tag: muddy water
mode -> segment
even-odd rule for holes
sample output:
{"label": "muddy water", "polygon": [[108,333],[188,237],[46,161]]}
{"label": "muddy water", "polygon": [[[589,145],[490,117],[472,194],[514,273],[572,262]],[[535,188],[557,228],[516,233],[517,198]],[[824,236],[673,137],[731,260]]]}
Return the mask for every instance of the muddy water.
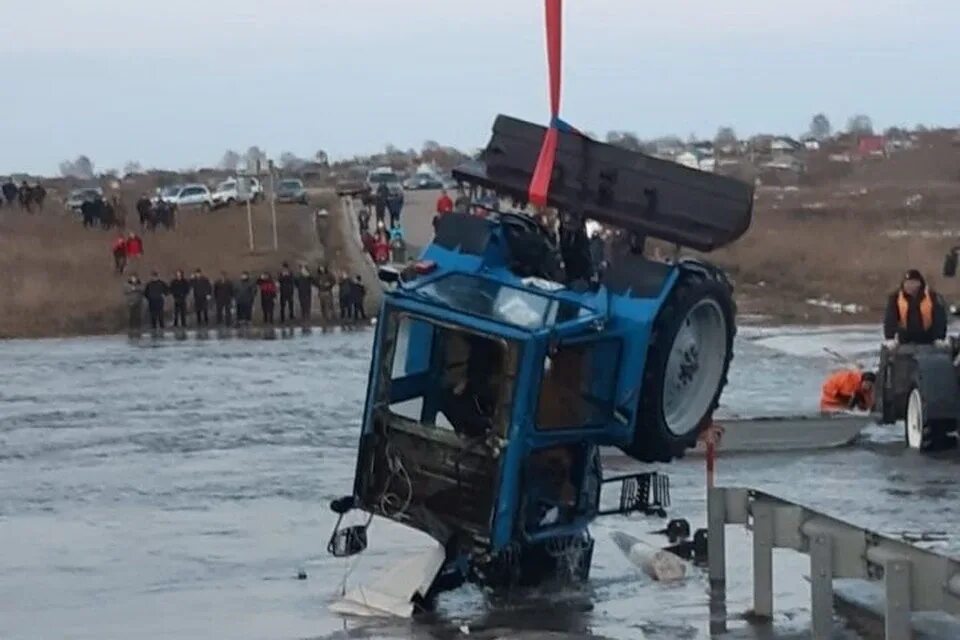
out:
{"label": "muddy water", "polygon": [[[373,523],[370,549],[355,562],[330,559],[324,550],[333,522],[326,506],[329,499],[350,491],[371,332],[318,334],[272,341],[230,340],[145,341],[136,346],[121,338],[10,342],[3,345],[0,393],[0,638],[214,638],[457,637],[463,624],[477,637],[708,638],[710,619],[705,576],[697,574],[678,587],[651,584],[626,562],[608,535],[617,530],[641,536],[662,523],[619,517],[596,523],[593,579],[585,592],[518,595],[507,600],[490,600],[470,587],[444,596],[434,618],[416,623],[375,623],[340,619],[326,611],[344,581],[353,586],[389,564],[391,557],[425,547],[425,539],[385,521]],[[930,459],[903,450],[896,429],[871,427],[862,445],[834,452],[720,459],[719,482],[765,489],[886,532],[947,529],[960,520],[956,458]],[[874,334],[856,329],[822,331],[775,329],[743,330],[724,412],[744,415],[815,410],[820,379],[831,364],[821,350],[828,345],[854,357],[867,356],[875,343]],[[787,553],[776,559],[776,620],[772,629],[754,629],[741,619],[750,602],[748,538],[730,528],[729,638],[801,638],[808,621],[805,558]],[[704,512],[702,460],[673,464],[674,514],[701,525]],[[950,530],[940,547],[960,555],[960,537]],[[294,579],[301,568],[308,579]]]}

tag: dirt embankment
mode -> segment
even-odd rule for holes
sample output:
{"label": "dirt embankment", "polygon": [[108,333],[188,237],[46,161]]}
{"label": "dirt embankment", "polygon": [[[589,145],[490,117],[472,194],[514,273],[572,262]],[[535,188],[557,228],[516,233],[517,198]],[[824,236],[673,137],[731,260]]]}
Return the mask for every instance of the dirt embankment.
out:
{"label": "dirt embankment", "polygon": [[[0,208],[0,267],[6,291],[0,310],[0,338],[56,336],[121,332],[125,330],[125,311],[122,294],[124,277],[114,273],[111,246],[118,232],[84,229],[76,217],[63,212],[62,206],[50,201],[42,214],[27,215],[17,209]],[[138,232],[144,239],[145,256],[127,269],[127,273],[136,272],[144,282],[154,269],[165,279],[170,279],[177,268],[189,273],[200,267],[212,280],[221,270],[236,279],[244,269],[254,275],[266,271],[276,274],[285,260],[293,266],[305,260],[314,270],[321,259],[335,269],[350,268],[337,244],[341,242],[331,223],[324,237],[318,237],[313,211],[324,206],[335,220],[339,214],[336,198],[321,193],[309,206],[277,206],[279,251],[273,251],[270,207],[262,203],[253,208],[255,251],[249,249],[246,209],[240,206],[207,213],[182,213],[175,231]]]}

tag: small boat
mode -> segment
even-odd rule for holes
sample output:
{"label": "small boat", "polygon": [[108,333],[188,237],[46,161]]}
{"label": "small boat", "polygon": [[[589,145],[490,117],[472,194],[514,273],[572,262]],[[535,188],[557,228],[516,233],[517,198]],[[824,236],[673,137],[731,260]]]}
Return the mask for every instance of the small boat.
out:
{"label": "small boat", "polygon": [[[717,423],[725,429],[717,449],[718,453],[742,453],[810,450],[836,448],[851,444],[865,427],[874,421],[869,414],[840,413],[799,416],[771,416],[747,418],[716,419]],[[695,450],[688,452],[688,455],[704,455],[706,446],[701,443]]]}

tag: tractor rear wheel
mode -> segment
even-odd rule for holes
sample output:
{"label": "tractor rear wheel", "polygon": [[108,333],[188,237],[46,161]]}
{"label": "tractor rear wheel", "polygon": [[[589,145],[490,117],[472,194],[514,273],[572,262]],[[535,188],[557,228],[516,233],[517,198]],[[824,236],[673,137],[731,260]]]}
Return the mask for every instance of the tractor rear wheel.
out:
{"label": "tractor rear wheel", "polygon": [[909,393],[907,401],[906,414],[904,421],[904,441],[908,448],[924,452],[935,451],[951,448],[956,442],[954,437],[948,433],[955,427],[951,420],[932,420],[928,417],[924,397],[919,387],[914,386]]}
{"label": "tractor rear wheel", "polygon": [[696,446],[698,436],[717,407],[726,382],[732,357],[735,332],[735,305],[730,284],[720,275],[687,270],[681,276],[655,321],[648,350],[633,442],[627,454],[643,462],[667,462],[684,456],[685,450]]}

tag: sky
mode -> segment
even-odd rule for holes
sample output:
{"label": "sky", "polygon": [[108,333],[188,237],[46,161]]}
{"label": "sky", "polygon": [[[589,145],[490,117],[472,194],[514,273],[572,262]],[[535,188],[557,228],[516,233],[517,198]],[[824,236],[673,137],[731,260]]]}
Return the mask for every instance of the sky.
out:
{"label": "sky", "polygon": [[[225,150],[259,146],[275,159],[286,150],[308,158],[321,149],[336,158],[380,151],[387,143],[406,149],[430,139],[466,149],[482,147],[498,112],[546,123],[548,107],[542,0],[75,0],[6,1],[0,35],[6,90],[0,94],[0,173],[19,171],[54,175],[60,162],[86,153],[99,171],[122,168],[128,161],[170,169],[217,165]],[[730,125],[741,135],[763,132],[801,135],[816,112],[825,112],[837,128],[856,112],[869,114],[877,127],[929,124],[960,125],[960,39],[955,37],[960,5],[954,0],[683,0],[565,0],[562,117],[576,127],[602,135],[609,130],[629,130],[646,139],[666,134],[712,136],[720,125]]]}

